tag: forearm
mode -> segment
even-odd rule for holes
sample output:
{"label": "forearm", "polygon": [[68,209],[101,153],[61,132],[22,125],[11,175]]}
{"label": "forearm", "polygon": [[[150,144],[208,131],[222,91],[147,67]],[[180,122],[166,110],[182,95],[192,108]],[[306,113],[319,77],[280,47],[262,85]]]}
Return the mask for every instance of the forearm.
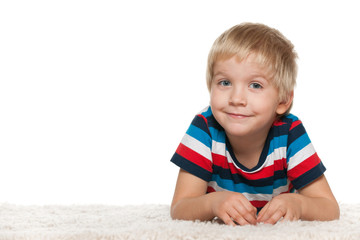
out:
{"label": "forearm", "polygon": [[299,204],[301,204],[301,219],[304,220],[308,220],[313,221],[311,220],[327,221],[339,219],[340,212],[338,204],[335,200],[331,200],[327,198],[319,197],[310,197],[299,194],[293,194],[294,197],[299,200]]}
{"label": "forearm", "polygon": [[198,220],[203,221],[212,220],[215,216],[211,208],[211,204],[210,203],[214,193],[211,193],[197,197],[181,199],[171,205],[171,216],[173,219],[190,220]]}

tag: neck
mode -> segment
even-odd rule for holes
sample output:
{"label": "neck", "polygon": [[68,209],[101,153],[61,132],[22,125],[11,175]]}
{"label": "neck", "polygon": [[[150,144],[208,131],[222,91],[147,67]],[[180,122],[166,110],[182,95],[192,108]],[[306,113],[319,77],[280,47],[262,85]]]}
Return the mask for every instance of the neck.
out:
{"label": "neck", "polygon": [[258,163],[263,149],[271,126],[269,128],[258,133],[259,134],[254,134],[250,136],[241,136],[243,137],[236,136],[232,136],[227,134],[227,136],[237,160],[243,165],[249,169],[251,169],[257,165]]}
{"label": "neck", "polygon": [[261,152],[264,146],[268,133],[267,131],[266,133],[261,136],[241,137],[234,136],[228,135],[227,136],[232,148],[235,155],[251,155],[251,153],[259,152],[260,151]]}

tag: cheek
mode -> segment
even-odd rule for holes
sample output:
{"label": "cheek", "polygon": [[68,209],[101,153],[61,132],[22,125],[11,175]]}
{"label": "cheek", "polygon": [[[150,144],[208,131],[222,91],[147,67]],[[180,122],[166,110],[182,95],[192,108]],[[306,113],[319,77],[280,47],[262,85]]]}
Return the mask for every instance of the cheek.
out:
{"label": "cheek", "polygon": [[262,112],[262,113],[267,112],[272,113],[276,111],[276,107],[277,105],[273,100],[272,102],[272,98],[268,97],[257,97],[259,98],[255,98],[248,104],[251,104],[253,110],[259,112],[259,113]]}
{"label": "cheek", "polygon": [[213,109],[220,109],[227,106],[228,104],[228,99],[227,95],[220,91],[212,91],[210,95],[210,104]]}
{"label": "cheek", "polygon": [[210,104],[212,108],[216,108],[219,104],[220,100],[219,102],[219,97],[217,93],[217,92],[212,90],[210,93]]}

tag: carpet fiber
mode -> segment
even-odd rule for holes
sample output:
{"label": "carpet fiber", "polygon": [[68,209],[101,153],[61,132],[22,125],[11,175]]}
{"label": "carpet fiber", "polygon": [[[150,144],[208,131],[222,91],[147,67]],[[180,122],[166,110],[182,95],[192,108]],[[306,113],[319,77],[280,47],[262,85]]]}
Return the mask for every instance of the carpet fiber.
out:
{"label": "carpet fiber", "polygon": [[174,221],[169,217],[169,206],[165,205],[114,206],[99,205],[49,206],[23,206],[7,204],[0,204],[0,240],[10,239],[23,240],[48,240],[52,239],[61,240],[96,240],[137,239],[214,239],[218,240],[227,239],[264,239],[268,240],[275,239],[360,239],[360,204],[347,205],[341,204],[341,219],[329,222],[309,222],[303,221],[279,223],[273,226],[262,224],[256,226],[232,227],[216,223],[208,222]]}

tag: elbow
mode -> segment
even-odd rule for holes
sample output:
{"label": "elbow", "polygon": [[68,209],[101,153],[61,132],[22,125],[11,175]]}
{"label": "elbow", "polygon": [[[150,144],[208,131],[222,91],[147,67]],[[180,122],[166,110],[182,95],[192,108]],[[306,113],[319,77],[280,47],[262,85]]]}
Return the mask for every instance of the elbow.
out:
{"label": "elbow", "polygon": [[170,208],[170,217],[174,220],[178,220],[180,219],[178,215],[177,206],[177,204],[173,201]]}
{"label": "elbow", "polygon": [[170,211],[170,217],[174,220],[176,220],[177,219],[173,206],[171,206]]}
{"label": "elbow", "polygon": [[179,215],[179,211],[177,211],[176,207],[174,208],[175,207],[171,207],[170,212],[170,216],[172,220],[188,220],[185,218],[180,213]]}
{"label": "elbow", "polygon": [[334,203],[334,216],[333,220],[337,220],[340,219],[340,208],[338,203],[337,202],[336,200]]}
{"label": "elbow", "polygon": [[172,203],[170,209],[170,215],[173,220],[194,220],[189,211],[186,206],[186,203],[184,207],[184,202],[181,200]]}
{"label": "elbow", "polygon": [[327,212],[328,213],[327,218],[328,219],[323,219],[328,221],[339,220],[340,218],[340,209],[339,205],[336,200],[334,201],[330,201],[332,202]]}

